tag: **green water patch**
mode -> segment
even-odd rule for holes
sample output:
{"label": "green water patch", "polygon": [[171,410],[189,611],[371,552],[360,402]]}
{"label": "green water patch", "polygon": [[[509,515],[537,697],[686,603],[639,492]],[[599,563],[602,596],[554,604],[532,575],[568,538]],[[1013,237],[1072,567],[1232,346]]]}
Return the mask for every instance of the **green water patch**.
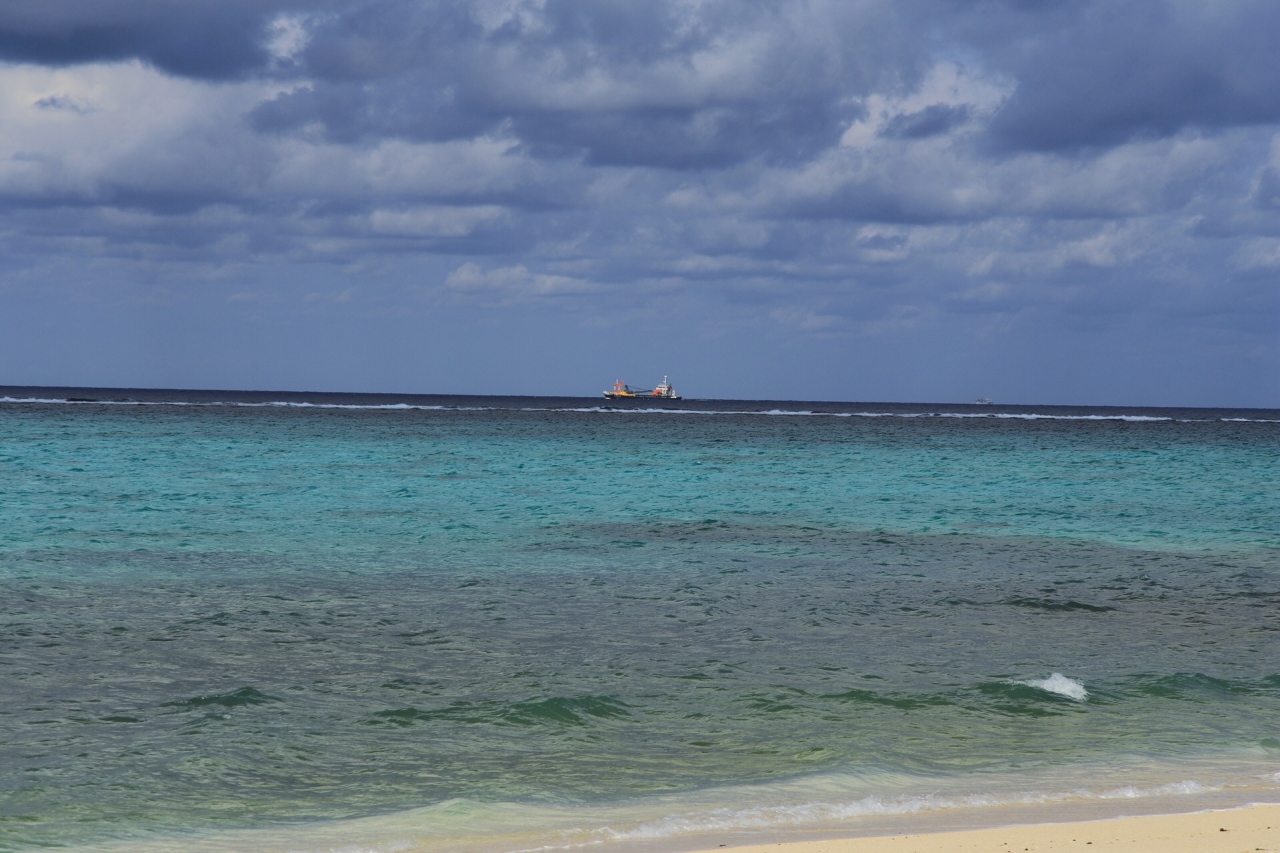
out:
{"label": "green water patch", "polygon": [[237,690],[222,694],[199,696],[188,699],[165,703],[162,707],[187,708],[198,708],[217,707],[229,709],[267,704],[281,701],[279,698],[267,695],[251,687],[244,687]]}
{"label": "green water patch", "polygon": [[28,417],[6,420],[0,538],[0,783],[22,825],[0,823],[0,844],[52,844],[139,827],[226,827],[358,815],[453,801],[581,804],[851,771],[944,779],[1129,756],[1180,760],[1198,750],[1264,749],[1276,736],[1280,568],[1277,433],[1182,426],[941,423],[765,418],[661,418],[440,413],[402,416],[243,413]]}
{"label": "green water patch", "polygon": [[1224,679],[1200,673],[1175,673],[1164,675],[1143,675],[1130,680],[1124,684],[1124,689],[1133,695],[1198,703],[1216,703],[1233,699],[1256,696],[1280,700],[1280,675],[1272,675],[1254,679]]}
{"label": "green water patch", "polygon": [[852,705],[876,705],[904,711],[912,711],[930,708],[952,706],[957,704],[956,697],[943,694],[882,693],[863,689],[853,689],[835,693],[821,694],[819,699]]}
{"label": "green water patch", "polygon": [[979,694],[988,699],[987,708],[995,713],[1008,716],[1041,718],[1060,716],[1072,713],[1085,713],[1087,709],[1084,701],[1070,698],[1030,684],[1007,681],[992,681],[979,684],[976,689]]}
{"label": "green water patch", "polygon": [[509,703],[480,703],[458,702],[442,708],[420,710],[413,707],[376,711],[367,722],[371,724],[386,724],[401,727],[439,722],[478,725],[530,727],[543,725],[564,726],[585,726],[592,721],[625,718],[631,715],[627,703],[611,696],[586,696],[582,697],[558,697]]}

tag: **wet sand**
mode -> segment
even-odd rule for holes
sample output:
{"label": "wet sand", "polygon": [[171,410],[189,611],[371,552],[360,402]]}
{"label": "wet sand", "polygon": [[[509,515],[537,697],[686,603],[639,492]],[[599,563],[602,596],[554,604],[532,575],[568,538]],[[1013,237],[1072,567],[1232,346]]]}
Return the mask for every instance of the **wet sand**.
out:
{"label": "wet sand", "polygon": [[817,841],[792,842],[716,849],[705,853],[840,853],[1021,853],[1040,851],[1083,851],[1087,853],[1250,853],[1280,853],[1280,805],[1267,804],[1234,809],[1187,814],[1129,817],[1085,822],[1021,825],[990,829]]}

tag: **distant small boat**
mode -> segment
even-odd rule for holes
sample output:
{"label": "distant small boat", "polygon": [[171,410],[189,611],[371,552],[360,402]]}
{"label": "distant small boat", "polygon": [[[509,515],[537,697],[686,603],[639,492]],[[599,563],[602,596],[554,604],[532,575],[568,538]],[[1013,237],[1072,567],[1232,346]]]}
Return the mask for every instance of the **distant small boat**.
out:
{"label": "distant small boat", "polygon": [[974,401],[974,405],[993,405],[993,402],[990,398],[982,397]]}
{"label": "distant small boat", "polygon": [[663,381],[655,388],[651,390],[639,389],[632,389],[624,382],[620,380],[615,382],[612,390],[603,392],[606,399],[650,399],[657,398],[661,399],[678,400],[683,399],[674,392],[673,386],[669,383],[668,378],[664,375]]}

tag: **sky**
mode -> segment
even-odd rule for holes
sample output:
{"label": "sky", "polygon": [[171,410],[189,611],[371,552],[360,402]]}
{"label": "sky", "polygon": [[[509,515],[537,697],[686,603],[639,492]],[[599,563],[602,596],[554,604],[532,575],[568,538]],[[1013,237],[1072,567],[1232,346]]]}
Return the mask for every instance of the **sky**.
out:
{"label": "sky", "polygon": [[666,374],[685,397],[844,400],[1280,407],[1280,4],[1272,0],[630,0],[6,0],[0,7],[0,384],[597,396],[617,379],[650,388]]}

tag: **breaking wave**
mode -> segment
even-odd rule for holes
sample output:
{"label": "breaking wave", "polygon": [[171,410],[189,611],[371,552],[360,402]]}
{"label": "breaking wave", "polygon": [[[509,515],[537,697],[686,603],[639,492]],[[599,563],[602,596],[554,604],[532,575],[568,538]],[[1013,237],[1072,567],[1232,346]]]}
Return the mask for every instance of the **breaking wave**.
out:
{"label": "breaking wave", "polygon": [[1022,680],[1015,683],[1024,685],[1079,702],[1084,702],[1089,695],[1083,684],[1060,673],[1055,672],[1045,679],[1036,679]]}
{"label": "breaking wave", "polygon": [[368,411],[448,411],[471,412],[500,411],[584,413],[646,415],[657,414],[672,415],[797,417],[995,420],[1111,422],[1146,423],[1186,423],[1209,422],[1234,423],[1280,423],[1280,418],[1211,417],[1195,418],[1160,415],[1109,413],[1077,414],[1033,412],[985,411],[835,411],[778,408],[764,409],[729,408],[641,407],[600,405],[576,406],[481,405],[414,403],[348,403],[281,400],[254,401],[236,400],[147,400],[125,398],[57,397],[26,397],[0,396],[0,404],[140,406],[211,408],[266,408]]}
{"label": "breaking wave", "polygon": [[1220,786],[1208,786],[1193,779],[1149,787],[1127,786],[1101,790],[1080,789],[1060,792],[980,793],[957,795],[931,794],[896,798],[871,796],[847,802],[817,802],[736,809],[724,808],[707,812],[671,815],[627,829],[603,828],[596,835],[607,841],[636,841],[657,840],[716,831],[779,829],[846,822],[857,818],[918,815],[924,813],[1060,803],[1138,799],[1203,794],[1220,790]]}

